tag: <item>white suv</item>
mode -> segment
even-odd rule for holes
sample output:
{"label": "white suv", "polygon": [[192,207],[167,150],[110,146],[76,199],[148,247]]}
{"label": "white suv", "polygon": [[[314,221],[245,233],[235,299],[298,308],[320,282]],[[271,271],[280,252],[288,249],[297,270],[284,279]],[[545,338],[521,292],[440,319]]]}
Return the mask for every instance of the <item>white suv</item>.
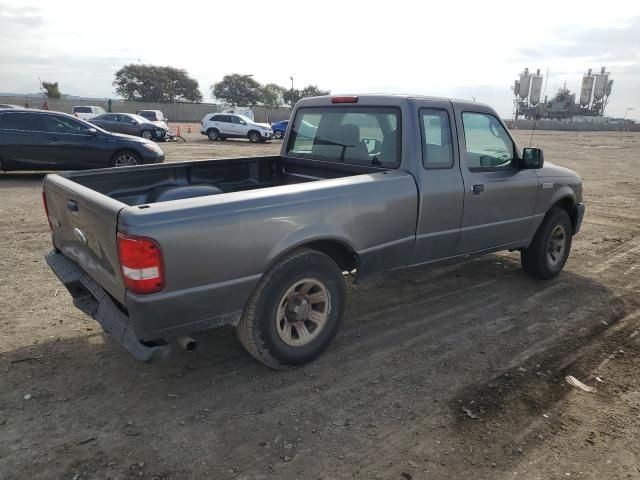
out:
{"label": "white suv", "polygon": [[72,114],[79,118],[84,120],[88,120],[103,114],[106,113],[104,109],[98,106],[74,106],[72,110]]}
{"label": "white suv", "polygon": [[269,141],[273,136],[273,132],[269,124],[257,123],[245,116],[232,114],[215,113],[206,115],[201,122],[201,134],[205,135],[212,141],[219,140],[223,140],[227,138],[247,138],[253,143]]}

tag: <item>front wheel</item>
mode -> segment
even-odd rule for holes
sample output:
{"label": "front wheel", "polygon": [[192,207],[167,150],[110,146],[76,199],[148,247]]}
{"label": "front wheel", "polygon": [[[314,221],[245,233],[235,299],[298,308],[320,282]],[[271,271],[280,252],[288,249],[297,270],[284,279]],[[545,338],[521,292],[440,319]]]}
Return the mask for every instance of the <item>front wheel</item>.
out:
{"label": "front wheel", "polygon": [[220,139],[220,134],[218,130],[216,129],[211,129],[207,131],[207,136],[210,141],[215,141],[219,139]]}
{"label": "front wheel", "polygon": [[535,278],[542,279],[549,279],[558,275],[562,270],[567,260],[571,248],[573,231],[571,220],[567,212],[562,209],[553,209],[546,216],[535,235],[530,246],[521,252],[521,262],[525,272]]}
{"label": "front wheel", "polygon": [[129,151],[123,151],[117,153],[112,159],[111,166],[114,167],[134,166],[141,163],[138,155],[133,152]]}
{"label": "front wheel", "polygon": [[284,257],[263,276],[246,306],[237,328],[241,343],[253,357],[271,368],[282,369],[298,366],[314,360],[329,346],[336,334],[344,314],[345,298],[345,284],[341,270],[331,258],[320,252],[309,249],[300,249]]}
{"label": "front wheel", "polygon": [[277,139],[282,139],[284,135],[282,131],[280,130],[276,130],[274,133],[274,137]]}
{"label": "front wheel", "polygon": [[260,141],[261,137],[258,131],[251,131],[250,133],[249,131],[248,137],[249,141],[253,143],[257,143]]}
{"label": "front wheel", "polygon": [[145,130],[141,132],[141,136],[145,139],[150,140],[153,138],[153,135],[151,131],[149,130]]}

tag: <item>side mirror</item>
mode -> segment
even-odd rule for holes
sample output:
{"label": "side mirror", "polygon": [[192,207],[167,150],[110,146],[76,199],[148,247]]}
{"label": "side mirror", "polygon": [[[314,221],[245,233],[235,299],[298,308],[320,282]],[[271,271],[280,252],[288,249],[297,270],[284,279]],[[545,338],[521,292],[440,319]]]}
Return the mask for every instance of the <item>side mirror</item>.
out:
{"label": "side mirror", "polygon": [[168,122],[169,121],[168,117],[164,116],[163,119],[163,121]]}
{"label": "side mirror", "polygon": [[135,120],[131,120],[131,124],[134,125],[138,125],[138,122]]}
{"label": "side mirror", "polygon": [[240,124],[245,125],[246,125],[246,122],[242,120],[240,120]]}
{"label": "side mirror", "polygon": [[523,151],[521,163],[521,168],[526,169],[539,169],[543,167],[544,161],[544,157],[543,152],[540,148],[525,147]]}
{"label": "side mirror", "polygon": [[98,133],[97,129],[93,128],[88,128],[86,131],[87,135],[91,135],[94,136],[98,134]]}

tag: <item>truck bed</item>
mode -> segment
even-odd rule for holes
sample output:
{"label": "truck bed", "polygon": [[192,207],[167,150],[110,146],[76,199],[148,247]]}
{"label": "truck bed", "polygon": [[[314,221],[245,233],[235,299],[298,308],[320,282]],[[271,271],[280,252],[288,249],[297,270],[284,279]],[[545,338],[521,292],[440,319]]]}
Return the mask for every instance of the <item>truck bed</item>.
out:
{"label": "truck bed", "polygon": [[259,157],[163,164],[133,169],[111,170],[98,170],[66,173],[60,175],[129,206],[136,206],[174,200],[227,193],[330,179],[380,171],[378,168],[301,160],[277,156]]}

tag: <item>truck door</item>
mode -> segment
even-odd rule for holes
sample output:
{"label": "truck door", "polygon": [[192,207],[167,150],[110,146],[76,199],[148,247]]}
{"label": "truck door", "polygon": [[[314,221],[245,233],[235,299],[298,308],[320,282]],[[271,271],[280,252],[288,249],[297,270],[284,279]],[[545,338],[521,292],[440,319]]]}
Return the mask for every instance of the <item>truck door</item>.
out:
{"label": "truck door", "polygon": [[420,264],[453,256],[459,238],[463,207],[464,187],[459,167],[459,159],[455,125],[453,121],[453,112],[450,101],[431,102],[418,110],[420,130],[420,138],[421,150],[418,154],[416,178],[419,185],[420,204],[415,247],[412,264]]}
{"label": "truck door", "polygon": [[532,220],[537,199],[538,189],[538,177],[534,170],[521,170],[517,163],[518,152],[514,142],[500,120],[491,113],[479,111],[456,111],[457,119],[462,131],[459,137],[461,157],[461,169],[465,188],[463,213],[460,239],[456,253],[465,253],[488,249],[517,242],[523,239]]}

